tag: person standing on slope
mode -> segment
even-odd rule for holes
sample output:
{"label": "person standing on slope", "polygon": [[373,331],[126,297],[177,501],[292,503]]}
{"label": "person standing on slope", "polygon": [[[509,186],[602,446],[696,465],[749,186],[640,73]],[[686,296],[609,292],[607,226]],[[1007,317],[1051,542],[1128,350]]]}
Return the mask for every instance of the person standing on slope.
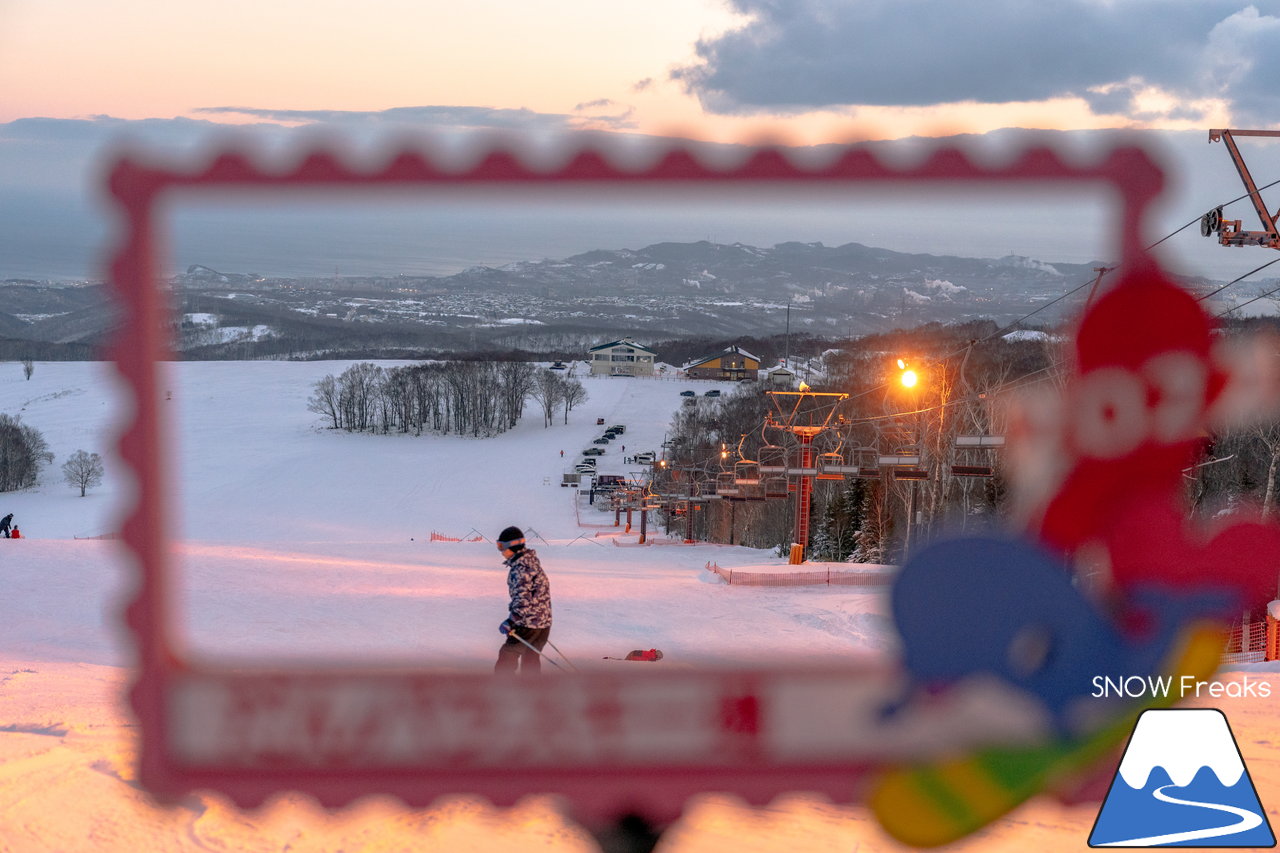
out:
{"label": "person standing on slope", "polygon": [[4,538],[10,538],[10,530],[14,514],[10,513],[1,519],[0,520],[0,533],[3,533]]}
{"label": "person standing on slope", "polygon": [[549,582],[534,551],[526,547],[524,534],[519,528],[512,526],[503,530],[496,543],[508,566],[509,615],[499,628],[507,639],[500,649],[494,673],[517,673],[537,675],[541,673],[541,650],[549,641],[552,618]]}

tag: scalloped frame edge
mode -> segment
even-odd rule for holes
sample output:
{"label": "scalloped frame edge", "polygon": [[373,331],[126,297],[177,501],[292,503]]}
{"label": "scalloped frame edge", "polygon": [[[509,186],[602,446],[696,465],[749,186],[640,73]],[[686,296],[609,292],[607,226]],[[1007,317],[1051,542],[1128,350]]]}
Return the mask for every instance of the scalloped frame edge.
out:
{"label": "scalloped frame edge", "polygon": [[[1031,147],[998,166],[979,165],[959,148],[939,148],[911,167],[891,167],[868,150],[851,148],[820,167],[797,166],[778,148],[758,148],[734,167],[710,167],[689,150],[673,147],[643,168],[622,168],[596,149],[581,148],[557,168],[539,171],[509,148],[494,148],[464,169],[443,168],[422,152],[405,148],[391,154],[380,167],[355,168],[332,150],[310,148],[291,169],[266,170],[248,153],[229,147],[215,153],[203,167],[182,170],[151,166],[122,155],[109,168],[106,187],[125,227],[112,253],[108,278],[125,316],[108,352],[132,394],[133,411],[117,438],[120,456],[137,479],[136,500],[121,522],[122,545],[137,564],[137,591],[124,610],[124,621],[136,645],[139,667],[128,696],[142,726],[139,779],[160,801],[173,802],[197,788],[221,792],[241,807],[257,807],[284,790],[301,791],[333,809],[372,794],[390,794],[417,808],[453,793],[477,793],[503,806],[535,792],[567,796],[575,815],[604,820],[625,810],[638,810],[658,821],[674,819],[689,796],[711,790],[731,793],[757,805],[791,790],[818,791],[841,803],[859,797],[858,785],[871,766],[861,761],[779,763],[762,760],[758,753],[727,764],[648,766],[481,767],[345,768],[283,767],[268,769],[186,766],[174,756],[168,712],[175,684],[184,677],[235,678],[212,667],[198,670],[177,659],[169,643],[168,582],[172,568],[165,508],[165,434],[157,406],[157,364],[172,357],[164,324],[168,312],[155,274],[159,201],[177,190],[189,198],[203,192],[323,189],[339,193],[395,188],[488,187],[604,188],[621,185],[691,187],[732,186],[798,190],[815,185],[901,184],[994,185],[1092,183],[1115,192],[1120,214],[1114,228],[1125,263],[1154,264],[1139,243],[1148,208],[1163,187],[1162,171],[1141,147],[1115,147],[1091,165],[1068,164],[1049,147]],[[761,696],[785,671],[765,670],[699,673],[697,681],[725,695],[740,694],[746,682]],[[304,673],[277,673],[280,678],[377,678],[385,675],[310,668]],[[821,674],[830,679],[858,677],[859,668]],[[432,680],[425,671],[403,677]]]}

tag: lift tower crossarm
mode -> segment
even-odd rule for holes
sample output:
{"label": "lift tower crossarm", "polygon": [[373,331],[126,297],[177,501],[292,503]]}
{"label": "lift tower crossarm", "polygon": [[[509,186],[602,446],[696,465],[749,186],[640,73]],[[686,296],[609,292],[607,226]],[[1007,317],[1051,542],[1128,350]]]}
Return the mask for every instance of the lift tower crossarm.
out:
{"label": "lift tower crossarm", "polygon": [[1260,219],[1264,230],[1260,232],[1241,232],[1237,223],[1234,229],[1220,220],[1220,213],[1217,217],[1219,228],[1219,240],[1222,245],[1237,245],[1255,244],[1280,249],[1280,235],[1277,231],[1276,220],[1280,215],[1280,210],[1274,215],[1270,214],[1235,142],[1235,137],[1265,137],[1280,138],[1280,131],[1270,130],[1252,130],[1210,129],[1209,142],[1222,141],[1227,148],[1252,204]]}

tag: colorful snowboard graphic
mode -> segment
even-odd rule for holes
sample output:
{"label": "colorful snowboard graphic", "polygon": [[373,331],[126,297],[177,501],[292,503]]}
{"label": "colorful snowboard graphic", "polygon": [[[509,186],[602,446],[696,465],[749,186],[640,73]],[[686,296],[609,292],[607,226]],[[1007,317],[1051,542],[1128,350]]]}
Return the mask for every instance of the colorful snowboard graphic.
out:
{"label": "colorful snowboard graphic", "polygon": [[1272,847],[1277,843],[1225,716],[1217,709],[1166,709],[1145,711],[1138,720],[1089,839],[1090,847]]}
{"label": "colorful snowboard graphic", "polygon": [[[1177,690],[1099,709],[1106,721],[1083,727],[1077,712],[1085,678],[1102,675],[1209,678],[1219,664],[1224,622],[1272,597],[1280,558],[1280,527],[1240,512],[1224,517],[1211,526],[1193,524],[1182,474],[1204,454],[1204,438],[1247,418],[1261,418],[1279,381],[1250,372],[1249,359],[1219,342],[1201,303],[1151,265],[1136,264],[1088,309],[1076,329],[1072,370],[1063,387],[1035,390],[1011,416],[1008,477],[1026,539],[1015,543],[976,538],[934,544],[905,563],[893,588],[894,619],[903,640],[903,668],[916,688],[948,688],[975,674],[992,675],[1036,700],[1052,720],[1055,734],[1037,748],[989,748],[951,761],[887,769],[869,800],[885,830],[904,843],[930,847],[951,842],[986,825],[1037,793],[1086,779],[1120,745],[1142,711],[1174,704]],[[1200,800],[1169,790],[1177,780],[1159,779],[1157,788],[1141,791],[1142,804],[1178,812],[1191,822],[1218,808],[1218,822],[1164,830],[1099,822],[1099,832],[1113,844],[1226,827],[1247,808],[1234,801],[1214,803],[1194,785]],[[1075,576],[1082,551],[1105,554],[1106,599],[1086,594]],[[1262,831],[1239,824],[1234,835],[1259,840]]]}
{"label": "colorful snowboard graphic", "polygon": [[[1102,729],[1082,738],[1060,738],[1039,747],[984,749],[971,756],[930,765],[918,765],[893,769],[883,775],[867,801],[885,831],[901,842],[919,847],[934,847],[956,841],[994,821],[1041,792],[1085,772],[1119,745],[1143,710],[1177,701],[1175,695],[1152,697]],[[1188,628],[1178,649],[1162,672],[1177,679],[1186,674],[1203,681],[1219,666],[1222,642],[1220,627],[1205,622]]]}

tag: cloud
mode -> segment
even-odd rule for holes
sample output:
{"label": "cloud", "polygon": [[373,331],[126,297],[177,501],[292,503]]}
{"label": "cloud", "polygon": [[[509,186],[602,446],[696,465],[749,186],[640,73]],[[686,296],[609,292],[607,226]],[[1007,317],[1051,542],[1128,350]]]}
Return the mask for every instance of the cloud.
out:
{"label": "cloud", "polygon": [[607,98],[601,98],[594,100],[580,103],[574,106],[574,112],[592,109],[612,106],[616,103],[612,100]]}
{"label": "cloud", "polygon": [[[442,129],[479,130],[568,130],[579,127],[581,119],[572,114],[542,113],[523,108],[499,108],[472,106],[414,106],[372,111],[271,109],[243,106],[199,107],[192,112],[203,115],[246,116],[274,122],[297,124],[351,125],[388,124],[427,126]],[[607,104],[606,100],[580,104],[579,108]],[[593,117],[594,122],[602,121]]]}
{"label": "cloud", "polygon": [[647,77],[638,81],[631,87],[631,91],[635,93],[642,92],[652,87],[656,81],[651,77]]}
{"label": "cloud", "polygon": [[862,106],[927,106],[963,102],[995,104],[1079,96],[1101,113],[1135,111],[1142,93],[1158,92],[1167,97],[1170,111],[1187,109],[1181,102],[1225,98],[1235,105],[1235,120],[1275,122],[1280,95],[1273,86],[1280,63],[1280,19],[1259,9],[1280,13],[1278,0],[1194,0],[1057,0],[1045,4],[1020,0],[990,0],[982,5],[936,0],[730,0],[735,10],[749,19],[741,27],[698,42],[696,63],[675,69],[671,76],[700,98],[704,108],[721,113],[783,113]]}

